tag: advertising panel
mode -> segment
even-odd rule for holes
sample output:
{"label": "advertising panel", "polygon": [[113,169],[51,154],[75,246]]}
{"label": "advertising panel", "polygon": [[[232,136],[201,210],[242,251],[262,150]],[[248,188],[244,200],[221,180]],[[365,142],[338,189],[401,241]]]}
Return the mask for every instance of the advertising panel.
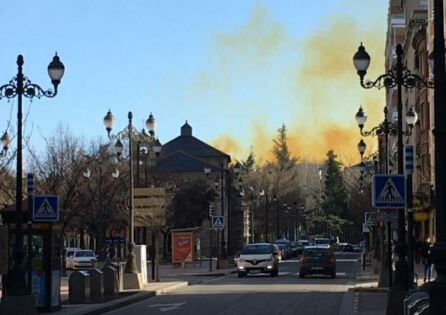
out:
{"label": "advertising panel", "polygon": [[194,254],[194,232],[172,232],[172,262],[174,263],[193,262]]}

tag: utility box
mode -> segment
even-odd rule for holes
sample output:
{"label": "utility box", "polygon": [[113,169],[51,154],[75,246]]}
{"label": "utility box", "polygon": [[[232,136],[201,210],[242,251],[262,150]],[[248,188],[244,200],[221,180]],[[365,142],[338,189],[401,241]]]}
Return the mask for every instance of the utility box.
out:
{"label": "utility box", "polygon": [[118,274],[117,269],[111,266],[107,266],[102,270],[103,274],[103,281],[104,295],[107,296],[111,296],[116,295],[119,291],[119,281]]}
{"label": "utility box", "polygon": [[93,300],[97,300],[102,299],[104,294],[103,279],[103,272],[97,269],[91,269],[90,271],[89,269],[90,281],[90,298]]}
{"label": "utility box", "polygon": [[84,304],[89,302],[90,298],[90,274],[86,271],[76,271],[70,275],[69,280],[69,304]]}

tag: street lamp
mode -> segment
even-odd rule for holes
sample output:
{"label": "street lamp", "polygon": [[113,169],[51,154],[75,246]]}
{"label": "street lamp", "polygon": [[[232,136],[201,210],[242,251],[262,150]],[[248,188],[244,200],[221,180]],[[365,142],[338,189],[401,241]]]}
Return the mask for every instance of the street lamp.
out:
{"label": "street lamp", "polygon": [[361,160],[363,156],[366,149],[366,145],[364,141],[362,140],[364,139],[361,139],[357,146],[358,148],[358,150],[361,156]]}
{"label": "street lamp", "polygon": [[[134,202],[133,198],[134,192],[133,152],[133,143],[134,139],[137,140],[138,144],[142,141],[151,143],[157,156],[161,150],[161,145],[155,137],[156,121],[151,113],[146,121],[146,126],[149,132],[148,136],[144,130],[140,134],[133,126],[133,116],[132,111],[128,112],[128,127],[122,131],[118,132],[116,135],[112,135],[112,131],[116,120],[110,109],[103,119],[103,122],[107,132],[109,139],[115,141],[114,150],[119,160],[123,154],[124,148],[123,140],[128,140],[129,168],[129,197],[128,240],[128,253],[126,261],[125,270],[126,273],[137,273],[136,263],[134,249]],[[117,170],[111,175],[116,179],[119,175],[119,171]]]}
{"label": "street lamp", "polygon": [[[54,98],[57,94],[59,85],[63,76],[65,68],[56,53],[52,60],[48,66],[48,73],[54,88],[45,90],[38,85],[30,81],[23,73],[23,69],[24,59],[22,55],[17,56],[18,73],[7,84],[0,86],[0,99],[5,97],[11,99],[17,96],[18,100],[17,129],[17,150],[16,191],[16,213],[15,236],[13,255],[14,262],[12,270],[7,275],[8,279],[7,283],[6,298],[2,299],[2,305],[3,309],[9,311],[14,312],[14,303],[20,303],[22,297],[27,297],[29,300],[30,314],[35,313],[34,302],[32,296],[28,295],[25,278],[24,250],[23,249],[22,211],[23,207],[22,202],[22,194],[23,190],[22,177],[23,172],[22,165],[22,101],[23,97],[31,99],[35,97],[39,98],[43,97]],[[9,145],[9,137],[6,131],[0,140],[3,146],[2,155],[5,155]]]}
{"label": "street lamp", "polygon": [[[374,127],[369,131],[364,130],[365,123],[368,118],[361,105],[359,109],[355,115],[355,119],[360,130],[360,134],[365,137],[370,136],[384,135],[388,136],[389,135],[396,136],[398,133],[398,131],[388,119],[388,112],[387,107],[384,107],[384,120],[378,125]],[[418,116],[412,105],[406,114],[406,120],[407,130],[403,131],[403,135],[408,136],[412,135],[412,130],[418,119]]]}
{"label": "street lamp", "polygon": [[[384,87],[388,89],[397,87],[397,103],[398,121],[397,125],[398,145],[398,173],[403,175],[404,171],[403,142],[403,120],[402,87],[409,89],[413,88],[419,83],[428,88],[433,88],[433,82],[424,80],[423,78],[407,69],[403,63],[403,48],[401,44],[396,45],[396,63],[395,67],[386,73],[381,75],[374,81],[368,80],[364,80],[370,61],[370,57],[361,43],[353,58],[353,62],[360,79],[360,84],[363,88],[368,89],[375,87],[380,88]],[[403,208],[398,211],[398,238],[397,247],[398,259],[395,265],[395,284],[390,291],[389,302],[389,309],[394,313],[398,313],[398,308],[402,303],[402,299],[405,291],[409,288],[409,283],[413,281],[409,277],[409,269],[406,257],[407,247],[405,243],[405,213]]]}

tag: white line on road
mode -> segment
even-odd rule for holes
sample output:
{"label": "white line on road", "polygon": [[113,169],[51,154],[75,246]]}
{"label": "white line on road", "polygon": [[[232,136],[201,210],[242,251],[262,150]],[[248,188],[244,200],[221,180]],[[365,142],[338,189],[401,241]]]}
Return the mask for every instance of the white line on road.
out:
{"label": "white line on road", "polygon": [[163,312],[175,310],[179,309],[183,305],[187,303],[188,302],[183,302],[181,303],[161,304],[148,305],[148,307],[153,308],[159,308],[160,311]]}
{"label": "white line on road", "polygon": [[[356,258],[354,259],[336,259],[337,262],[353,262],[360,261],[360,259],[356,259]],[[283,260],[278,263],[300,263],[300,260],[297,260],[293,259],[291,260]]]}

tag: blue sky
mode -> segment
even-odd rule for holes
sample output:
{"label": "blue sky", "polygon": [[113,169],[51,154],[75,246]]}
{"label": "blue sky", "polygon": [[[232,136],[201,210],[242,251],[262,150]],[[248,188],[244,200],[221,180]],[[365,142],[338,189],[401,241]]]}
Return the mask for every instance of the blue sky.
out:
{"label": "blue sky", "polygon": [[[127,112],[132,109],[136,126],[140,128],[151,111],[158,120],[158,137],[164,142],[178,135],[180,127],[187,119],[193,127],[195,135],[228,151],[237,157],[244,157],[252,144],[259,157],[268,158],[271,141],[281,123],[288,124],[293,151],[297,155],[319,158],[326,149],[338,149],[348,155],[353,140],[347,138],[345,143],[333,143],[329,140],[308,142],[309,137],[327,137],[328,126],[345,134],[354,127],[353,114],[361,102],[377,108],[368,110],[372,120],[380,111],[383,92],[362,91],[350,61],[361,40],[371,43],[368,50],[372,56],[372,68],[383,72],[383,56],[388,0],[353,0],[209,1],[153,1],[143,0],[121,1],[57,1],[53,0],[31,1],[0,1],[0,28],[3,32],[0,54],[0,84],[7,83],[16,72],[16,58],[19,53],[25,57],[24,73],[34,82],[44,87],[51,87],[46,68],[56,50],[67,69],[55,99],[35,99],[31,105],[26,131],[33,130],[31,143],[39,149],[43,144],[42,136],[49,136],[60,122],[69,127],[72,132],[87,139],[105,136],[102,118],[110,107],[118,120],[116,129],[122,129],[126,123]],[[3,99],[0,103],[0,130],[6,127],[12,104]],[[346,55],[345,64],[339,61],[338,68],[326,74],[320,67],[325,62],[337,63],[333,55]],[[320,41],[333,44],[333,50],[328,46]],[[31,103],[25,101],[25,112]],[[317,143],[318,150],[310,149]],[[360,140],[355,133],[354,141]]]}

